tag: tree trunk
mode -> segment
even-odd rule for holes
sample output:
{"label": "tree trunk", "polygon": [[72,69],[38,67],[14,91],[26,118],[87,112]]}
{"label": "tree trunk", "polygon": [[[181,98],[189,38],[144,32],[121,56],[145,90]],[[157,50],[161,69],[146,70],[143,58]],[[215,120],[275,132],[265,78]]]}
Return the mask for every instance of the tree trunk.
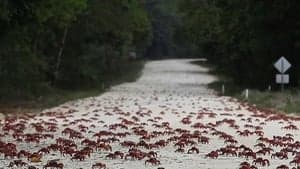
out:
{"label": "tree trunk", "polygon": [[57,55],[55,67],[54,72],[54,80],[53,85],[55,85],[58,78],[59,72],[60,67],[63,53],[64,48],[66,39],[68,34],[68,27],[65,27],[64,30],[63,38],[62,38],[60,43],[58,55]]}

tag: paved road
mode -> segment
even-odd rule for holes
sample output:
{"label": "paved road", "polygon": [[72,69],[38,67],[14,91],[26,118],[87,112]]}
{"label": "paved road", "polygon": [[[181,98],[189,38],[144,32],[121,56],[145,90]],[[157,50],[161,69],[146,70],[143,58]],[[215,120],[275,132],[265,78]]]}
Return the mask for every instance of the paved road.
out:
{"label": "paved road", "polygon": [[[259,168],[275,168],[280,165],[288,165],[292,161],[300,147],[299,141],[299,117],[291,117],[271,112],[258,110],[254,107],[240,103],[230,97],[220,97],[215,95],[214,91],[208,89],[206,85],[216,79],[207,73],[207,69],[189,63],[196,60],[164,60],[148,62],[141,77],[137,82],[124,84],[114,87],[109,91],[100,96],[66,103],[58,107],[47,110],[37,115],[25,115],[19,118],[13,117],[1,121],[1,154],[23,150],[33,153],[45,148],[51,152],[42,151],[41,162],[28,162],[27,158],[21,156],[20,159],[27,163],[26,168],[30,165],[41,168],[46,164],[48,160],[59,159],[58,163],[62,163],[66,169],[92,168],[95,163],[100,162],[110,169],[134,169],[163,167],[167,169],[231,169],[238,168],[241,162],[253,163],[251,151],[263,153],[256,153],[256,158],[268,159],[271,165],[263,167],[258,163],[255,165]],[[0,166],[5,168],[14,160],[0,155]],[[160,161],[160,165],[153,165],[145,161],[153,158]],[[119,151],[126,156],[126,160],[113,155],[114,151]],[[216,151],[217,159],[212,159],[206,156],[212,151]],[[295,152],[279,153],[271,159],[271,155],[282,150]],[[151,156],[150,150],[156,152],[157,156]],[[73,159],[77,157],[84,157],[83,161]],[[16,147],[10,145],[6,143],[14,143]],[[270,154],[266,151],[272,149]],[[288,159],[284,158],[286,153]]]}

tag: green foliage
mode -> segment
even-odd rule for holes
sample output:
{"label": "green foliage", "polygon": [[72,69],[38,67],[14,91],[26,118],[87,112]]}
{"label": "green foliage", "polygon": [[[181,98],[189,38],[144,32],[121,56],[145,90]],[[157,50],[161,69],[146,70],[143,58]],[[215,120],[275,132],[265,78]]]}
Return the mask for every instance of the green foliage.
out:
{"label": "green foliage", "polygon": [[90,0],[87,9],[80,17],[77,23],[74,24],[70,30],[70,36],[67,42],[64,59],[62,61],[62,69],[60,69],[60,78],[59,76],[60,85],[68,87],[72,86],[75,87],[81,86],[83,81],[89,86],[94,86],[103,81],[103,79],[106,75],[119,70],[122,63],[126,58],[130,50],[138,52],[138,54],[142,54],[149,42],[151,27],[147,14],[143,8],[136,1],[108,0],[99,1],[97,0]]}
{"label": "green foliage", "polygon": [[224,0],[201,0],[197,1],[191,0],[181,0],[179,9],[183,16],[185,23],[184,29],[187,36],[197,47],[202,56],[207,57],[211,63],[215,64],[219,70],[234,78],[236,83],[250,87],[266,88],[269,84],[274,84],[274,76],[276,72],[273,67],[273,63],[282,55],[286,56],[293,64],[293,69],[289,72],[292,77],[292,85],[297,85],[300,79],[299,66],[300,59],[295,56],[299,53],[299,22],[299,16],[297,12],[300,8],[300,3],[297,1],[282,1],[278,0],[272,1],[232,0],[228,1]]}
{"label": "green foliage", "polygon": [[147,0],[145,4],[148,12],[153,26],[153,38],[150,46],[147,51],[147,56],[150,58],[156,58],[177,57],[181,57],[184,55],[183,52],[187,47],[183,43],[182,39],[179,37],[181,34],[180,30],[182,22],[177,11],[177,4],[178,0]]}
{"label": "green foliage", "polygon": [[28,94],[39,95],[41,90],[55,88],[79,88],[85,86],[96,86],[104,81],[108,74],[113,72],[120,71],[122,64],[124,64],[129,51],[137,51],[141,56],[149,43],[151,36],[151,23],[145,10],[143,5],[137,0],[126,1],[122,0],[49,0],[46,1],[0,0],[0,94],[2,98],[6,98],[9,94],[12,97],[20,97]]}
{"label": "green foliage", "polygon": [[75,20],[77,15],[81,13],[85,8],[86,6],[87,0],[49,0],[45,1],[39,1],[36,3],[29,3],[28,6],[33,9],[33,14],[37,21],[41,24],[45,23],[51,20],[53,24],[57,24],[57,26],[68,26],[69,23]]}

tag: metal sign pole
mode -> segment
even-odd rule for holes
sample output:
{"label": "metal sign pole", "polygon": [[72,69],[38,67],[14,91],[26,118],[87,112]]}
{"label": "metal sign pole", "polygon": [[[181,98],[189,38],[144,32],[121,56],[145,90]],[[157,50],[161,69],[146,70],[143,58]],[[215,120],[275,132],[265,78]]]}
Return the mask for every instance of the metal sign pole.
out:
{"label": "metal sign pole", "polygon": [[[281,92],[285,91],[284,90],[284,83],[282,83],[281,84]],[[283,73],[281,78],[282,80],[282,82],[283,82]]]}
{"label": "metal sign pole", "polygon": [[[281,76],[281,83],[282,81],[281,86],[281,92],[285,91],[284,90],[284,77],[282,73]],[[281,69],[283,73],[284,67],[284,63],[282,60],[281,65]]]}

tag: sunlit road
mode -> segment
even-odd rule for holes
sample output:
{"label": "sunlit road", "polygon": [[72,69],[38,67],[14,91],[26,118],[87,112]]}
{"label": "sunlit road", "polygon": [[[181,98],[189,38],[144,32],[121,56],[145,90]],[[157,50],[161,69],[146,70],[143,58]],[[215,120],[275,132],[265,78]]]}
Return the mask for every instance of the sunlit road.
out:
{"label": "sunlit road", "polygon": [[[214,91],[208,89],[206,85],[214,81],[214,77],[207,74],[207,69],[190,63],[195,60],[165,60],[148,62],[139,80],[133,83],[127,83],[113,87],[107,92],[100,96],[66,103],[58,107],[47,110],[37,115],[25,115],[19,118],[13,117],[1,121],[1,144],[0,168],[8,168],[11,162],[12,168],[22,168],[16,160],[18,155],[24,164],[23,168],[34,167],[41,169],[48,163],[47,167],[61,167],[69,169],[96,169],[100,168],[117,169],[129,169],[156,168],[161,167],[167,169],[230,169],[241,168],[240,163],[245,162],[260,168],[276,168],[281,165],[286,165],[291,168],[300,162],[297,153],[300,148],[299,136],[300,118],[277,114],[266,111],[259,111],[254,107],[240,103],[233,98],[216,96]],[[31,153],[38,152],[27,157],[26,153],[22,154],[21,150]],[[48,162],[54,159],[59,159],[56,161]],[[243,169],[251,169],[246,167],[246,163]]]}

